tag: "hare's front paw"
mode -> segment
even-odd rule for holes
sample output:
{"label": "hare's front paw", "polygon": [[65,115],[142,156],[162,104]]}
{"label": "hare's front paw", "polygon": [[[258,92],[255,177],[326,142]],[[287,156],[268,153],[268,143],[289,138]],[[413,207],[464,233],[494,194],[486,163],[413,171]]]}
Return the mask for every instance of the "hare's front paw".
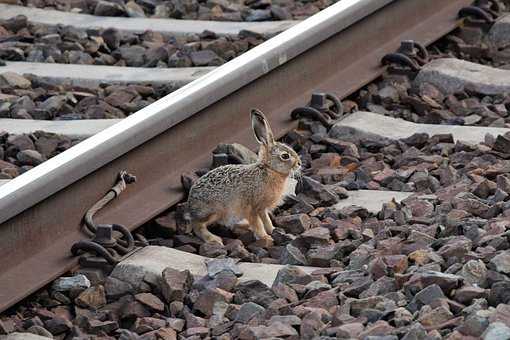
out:
{"label": "hare's front paw", "polygon": [[266,225],[264,225],[266,233],[270,235],[273,233],[274,229],[273,225],[271,224],[268,225],[267,223]]}
{"label": "hare's front paw", "polygon": [[209,235],[203,239],[207,243],[216,243],[222,246],[223,246],[223,243],[221,238],[217,236],[213,235]]}

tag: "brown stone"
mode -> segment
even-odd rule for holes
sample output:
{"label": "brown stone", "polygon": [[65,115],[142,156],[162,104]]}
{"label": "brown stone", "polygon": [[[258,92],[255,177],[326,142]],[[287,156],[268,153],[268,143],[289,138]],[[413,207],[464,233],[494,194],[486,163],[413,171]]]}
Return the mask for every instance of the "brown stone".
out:
{"label": "brown stone", "polygon": [[164,312],[165,307],[163,302],[156,296],[150,293],[141,293],[135,295],[135,299],[153,310],[160,312]]}
{"label": "brown stone", "polygon": [[193,282],[192,274],[188,271],[179,271],[172,268],[166,268],[162,274],[162,293],[167,303],[177,300],[178,301],[183,301],[185,296],[189,290]]}
{"label": "brown stone", "polygon": [[75,300],[76,304],[81,307],[93,309],[97,309],[105,305],[107,301],[106,300],[105,291],[103,285],[97,285],[89,288],[82,292]]}

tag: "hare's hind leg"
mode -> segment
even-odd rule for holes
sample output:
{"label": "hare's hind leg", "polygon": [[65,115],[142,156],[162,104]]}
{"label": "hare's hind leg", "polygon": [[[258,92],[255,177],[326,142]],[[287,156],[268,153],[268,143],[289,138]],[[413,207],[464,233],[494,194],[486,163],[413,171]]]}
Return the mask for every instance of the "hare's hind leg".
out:
{"label": "hare's hind leg", "polygon": [[207,243],[217,243],[223,245],[222,239],[219,237],[211,233],[207,228],[207,226],[218,220],[218,216],[215,214],[211,214],[206,219],[198,220],[191,221],[192,225],[194,234]]}
{"label": "hare's hind leg", "polygon": [[264,227],[265,230],[267,234],[272,234],[274,229],[274,227],[270,218],[267,210],[265,210],[261,215],[261,219],[263,223]]}
{"label": "hare's hind leg", "polygon": [[256,238],[259,239],[272,239],[267,233],[265,229],[263,221],[260,215],[256,214],[252,214],[248,220],[250,225],[251,226]]}

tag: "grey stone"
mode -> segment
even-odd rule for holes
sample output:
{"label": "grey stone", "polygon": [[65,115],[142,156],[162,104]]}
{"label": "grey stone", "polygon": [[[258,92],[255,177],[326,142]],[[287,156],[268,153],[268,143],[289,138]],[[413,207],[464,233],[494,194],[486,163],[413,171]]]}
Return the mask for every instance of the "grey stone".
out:
{"label": "grey stone", "polygon": [[510,339],[510,328],[503,323],[501,322],[494,322],[496,323],[491,323],[483,334],[482,337],[483,340],[506,340]]}
{"label": "grey stone", "polygon": [[308,274],[301,268],[296,266],[285,266],[279,270],[273,284],[273,287],[279,284],[287,284],[285,285],[294,284],[298,284],[305,285],[313,281],[312,277]]}
{"label": "grey stone", "polygon": [[502,273],[509,274],[510,274],[510,251],[504,251],[494,257],[490,260],[490,266],[495,270]]}
{"label": "grey stone", "polygon": [[214,51],[210,50],[203,50],[199,51],[195,51],[190,53],[190,57],[192,62],[194,66],[218,66],[224,63],[224,60],[217,55]]}
{"label": "grey stone", "polygon": [[351,142],[357,144],[361,143],[363,141],[374,141],[383,145],[388,145],[391,143],[391,139],[389,139],[375,133],[366,132],[361,129],[356,128],[351,126],[345,126],[341,123],[336,123],[330,130],[328,134],[330,138],[336,138],[345,141]]}
{"label": "grey stone", "polygon": [[237,285],[234,300],[237,304],[242,304],[248,302],[253,302],[266,308],[276,299],[276,295],[271,291],[271,289],[258,280],[249,280],[251,281],[242,282]]}
{"label": "grey stone", "polygon": [[270,20],[271,18],[271,11],[267,10],[253,10],[249,12],[248,16],[245,17],[245,20],[249,22],[258,21],[263,21]]}
{"label": "grey stone", "polygon": [[238,260],[231,258],[225,258],[223,259],[216,259],[208,260],[206,263],[208,275],[210,278],[214,278],[220,273],[224,271],[228,271],[234,274],[239,277],[243,275],[243,273],[237,265]]}
{"label": "grey stone", "polygon": [[416,323],[411,326],[409,330],[402,338],[402,340],[425,340],[427,337],[427,333],[423,326],[420,323]]}
{"label": "grey stone", "polygon": [[133,1],[129,1],[125,6],[125,9],[129,17],[136,17],[141,18],[145,17],[145,14],[142,7],[137,4],[137,3]]}
{"label": "grey stone", "polygon": [[119,48],[120,57],[125,60],[127,65],[129,66],[133,66],[137,67],[142,66],[145,62],[144,58],[145,50],[146,49],[141,46],[135,45],[134,46],[122,47]]}
{"label": "grey stone", "polygon": [[38,151],[34,150],[23,150],[19,152],[18,152],[16,156],[19,162],[20,162],[24,165],[30,165],[35,166],[40,164],[44,162],[46,160],[45,159]]}
{"label": "grey stone", "polygon": [[111,16],[115,17],[118,16],[122,16],[126,14],[126,11],[124,7],[119,4],[112,2],[106,1],[102,1],[102,0],[98,2],[94,10],[94,15],[103,16]]}
{"label": "grey stone", "polygon": [[105,290],[106,296],[110,299],[117,299],[122,296],[130,293],[134,293],[133,286],[129,283],[110,276],[105,281]]}
{"label": "grey stone", "polygon": [[286,232],[298,235],[304,232],[309,229],[311,225],[311,221],[310,217],[306,214],[296,214],[290,215],[278,216],[275,220],[275,224],[279,227],[283,228]]}
{"label": "grey stone", "polygon": [[285,265],[305,265],[307,264],[307,260],[305,256],[300,250],[300,249],[296,247],[291,244],[287,244],[283,250],[280,257],[280,262]]}
{"label": "grey stone", "polygon": [[165,299],[168,303],[175,301],[183,301],[191,286],[193,282],[193,279],[190,272],[186,270],[184,271],[179,271],[169,267],[162,271],[162,292]]}
{"label": "grey stone", "polygon": [[55,291],[64,292],[76,289],[86,289],[90,287],[91,283],[85,275],[79,274],[72,277],[63,277],[59,278],[53,282],[52,289]]}
{"label": "grey stone", "polygon": [[40,108],[44,110],[49,112],[54,113],[58,112],[66,102],[66,96],[60,95],[55,95],[57,96],[52,96],[50,97],[40,104]]}
{"label": "grey stone", "polygon": [[301,323],[301,319],[295,315],[275,315],[273,316],[272,316],[269,322],[270,324],[275,322],[279,322],[293,326],[299,326]]}
{"label": "grey stone", "polygon": [[444,292],[449,293],[453,289],[458,287],[460,283],[463,279],[461,276],[434,271],[424,271],[413,274],[409,280],[403,285],[405,289],[410,292],[415,292],[421,290],[426,287],[430,285],[437,284]]}
{"label": "grey stone", "polygon": [[500,281],[495,283],[491,286],[491,287],[489,295],[488,300],[491,305],[496,306],[501,303],[508,304],[510,301],[510,281]]}
{"label": "grey stone", "polygon": [[242,145],[237,143],[227,144],[221,143],[213,150],[213,154],[226,154],[229,158],[229,160],[234,161],[238,163],[245,164],[250,164],[256,162],[258,158],[257,154],[246,147]]}
{"label": "grey stone", "polygon": [[420,310],[423,305],[428,305],[432,304],[435,300],[446,298],[441,288],[436,284],[432,284],[427,286],[418,292],[414,297],[410,305],[408,308],[413,312]]}
{"label": "grey stone", "polygon": [[472,300],[487,297],[487,295],[488,291],[475,285],[476,286],[471,286],[467,285],[460,288],[455,291],[454,299],[459,302],[463,304],[469,304]]}
{"label": "grey stone", "polygon": [[189,56],[181,51],[176,51],[176,52],[169,56],[168,62],[167,62],[169,67],[174,67],[178,68],[183,67],[190,67],[192,66],[192,62]]}
{"label": "grey stone", "polygon": [[310,196],[315,199],[323,206],[328,206],[337,203],[339,200],[338,196],[321,183],[307,176],[303,176],[299,184],[301,185],[296,189],[296,193],[302,192],[308,196]]}
{"label": "grey stone", "polygon": [[255,316],[264,312],[265,308],[255,303],[251,302],[247,302],[247,303],[242,304],[238,312],[237,313],[235,320],[237,322],[246,323]]}
{"label": "grey stone", "polygon": [[487,318],[477,315],[469,315],[465,320],[461,326],[457,329],[463,334],[477,337],[481,336],[488,326],[489,322]]}
{"label": "grey stone", "polygon": [[465,281],[471,284],[475,284],[483,287],[486,283],[487,277],[487,268],[482,260],[470,260],[464,264],[460,273],[459,274],[464,277]]}
{"label": "grey stone", "polygon": [[108,47],[112,50],[114,50],[118,48],[120,44],[121,36],[120,32],[117,29],[113,28],[107,28],[102,32],[101,36],[105,42]]}
{"label": "grey stone", "polygon": [[490,43],[497,48],[504,48],[510,46],[510,15],[507,14],[497,20],[492,26],[489,32],[488,37]]}

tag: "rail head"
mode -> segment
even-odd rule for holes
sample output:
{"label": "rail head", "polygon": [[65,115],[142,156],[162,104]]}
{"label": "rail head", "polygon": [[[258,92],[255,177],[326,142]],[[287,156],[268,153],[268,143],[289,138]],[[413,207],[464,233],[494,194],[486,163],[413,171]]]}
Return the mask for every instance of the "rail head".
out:
{"label": "rail head", "polygon": [[106,129],[16,178],[1,187],[0,194],[0,223],[4,222],[75,182],[113,160],[195,114],[205,108],[285,63],[337,33],[347,28],[395,0],[342,0],[218,68],[139,111],[118,123]]}

